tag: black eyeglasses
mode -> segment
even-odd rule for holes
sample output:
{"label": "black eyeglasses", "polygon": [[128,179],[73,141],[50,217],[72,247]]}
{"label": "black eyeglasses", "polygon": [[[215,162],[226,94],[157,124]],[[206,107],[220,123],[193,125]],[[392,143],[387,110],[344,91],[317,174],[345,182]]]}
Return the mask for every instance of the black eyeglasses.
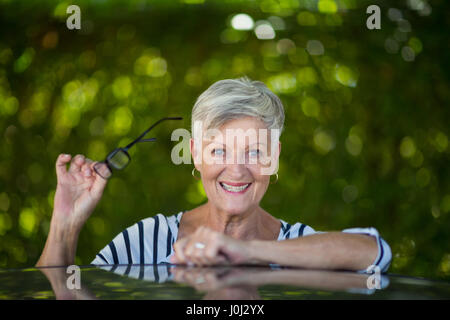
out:
{"label": "black eyeglasses", "polygon": [[144,142],[152,142],[156,140],[156,138],[142,139],[146,134],[157,125],[162,122],[166,120],[182,120],[182,117],[167,117],[159,120],[142,133],[139,137],[123,148],[117,148],[108,154],[108,155],[104,161],[96,163],[94,167],[95,172],[105,179],[108,179],[112,174],[112,169],[120,170],[124,169],[128,165],[131,160],[128,150],[137,143]]}

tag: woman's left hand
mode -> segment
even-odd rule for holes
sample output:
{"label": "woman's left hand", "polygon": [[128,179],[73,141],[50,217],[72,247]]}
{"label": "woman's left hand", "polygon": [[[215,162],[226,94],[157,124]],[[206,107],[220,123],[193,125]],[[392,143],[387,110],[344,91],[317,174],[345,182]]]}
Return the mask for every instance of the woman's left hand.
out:
{"label": "woman's left hand", "polygon": [[174,254],[171,258],[171,262],[175,264],[183,264],[203,266],[231,264],[241,264],[250,263],[250,251],[249,244],[241,240],[234,239],[221,233],[205,227],[199,227],[194,233],[177,241],[174,245]]}

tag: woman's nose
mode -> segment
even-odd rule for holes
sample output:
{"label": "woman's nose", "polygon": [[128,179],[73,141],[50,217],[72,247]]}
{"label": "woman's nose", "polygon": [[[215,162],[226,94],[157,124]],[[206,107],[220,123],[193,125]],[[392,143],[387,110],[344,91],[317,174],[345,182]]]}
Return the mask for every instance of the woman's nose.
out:
{"label": "woman's nose", "polygon": [[246,163],[232,163],[226,165],[225,170],[228,173],[231,179],[232,178],[238,180],[245,176],[246,176],[248,170],[245,164]]}

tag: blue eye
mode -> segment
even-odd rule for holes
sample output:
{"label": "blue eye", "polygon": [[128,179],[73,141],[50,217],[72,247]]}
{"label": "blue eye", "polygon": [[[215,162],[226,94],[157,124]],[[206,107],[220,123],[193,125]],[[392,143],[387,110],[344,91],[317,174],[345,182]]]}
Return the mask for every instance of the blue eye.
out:
{"label": "blue eye", "polygon": [[212,152],[213,155],[218,156],[223,156],[224,152],[225,152],[224,149],[213,149]]}
{"label": "blue eye", "polygon": [[253,157],[256,157],[260,155],[260,150],[258,149],[254,150],[250,150],[249,152],[249,155]]}

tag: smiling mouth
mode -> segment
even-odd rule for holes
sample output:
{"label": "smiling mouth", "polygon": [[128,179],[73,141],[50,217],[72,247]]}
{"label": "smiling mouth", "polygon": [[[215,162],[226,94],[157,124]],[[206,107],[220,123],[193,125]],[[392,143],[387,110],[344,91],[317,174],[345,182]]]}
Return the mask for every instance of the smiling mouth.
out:
{"label": "smiling mouth", "polygon": [[223,189],[227,192],[236,194],[237,193],[243,193],[249,188],[252,183],[243,184],[239,184],[233,185],[222,182],[219,182],[219,183]]}

